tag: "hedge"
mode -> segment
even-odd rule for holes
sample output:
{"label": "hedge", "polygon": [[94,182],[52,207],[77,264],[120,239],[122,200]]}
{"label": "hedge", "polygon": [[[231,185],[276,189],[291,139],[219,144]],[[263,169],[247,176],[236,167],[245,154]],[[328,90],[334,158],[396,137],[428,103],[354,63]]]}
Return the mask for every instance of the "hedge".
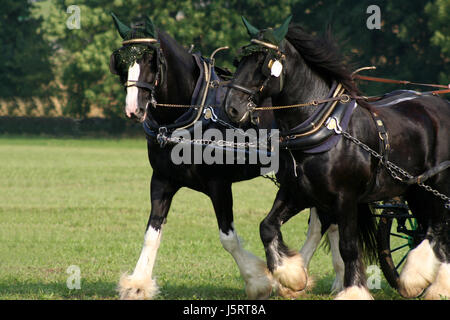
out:
{"label": "hedge", "polygon": [[22,117],[0,116],[0,134],[21,135],[35,135],[58,136],[119,136],[143,136],[142,124],[120,118],[95,118],[77,119],[66,117]]}

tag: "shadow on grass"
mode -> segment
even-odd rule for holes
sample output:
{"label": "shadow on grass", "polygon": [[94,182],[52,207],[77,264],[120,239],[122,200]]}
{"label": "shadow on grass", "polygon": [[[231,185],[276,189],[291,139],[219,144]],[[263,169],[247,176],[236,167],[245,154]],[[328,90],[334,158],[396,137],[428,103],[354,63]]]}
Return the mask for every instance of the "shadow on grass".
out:
{"label": "shadow on grass", "polygon": [[[81,281],[80,289],[68,289],[66,283],[53,283],[33,282],[29,281],[25,282],[17,282],[12,281],[8,282],[0,282],[0,299],[26,300],[103,300],[118,299],[117,286],[117,282],[85,282]],[[243,300],[247,299],[243,288],[240,290],[230,287],[222,287],[210,285],[196,286],[188,286],[166,284],[160,288],[160,292],[155,298],[155,300],[204,300],[208,299],[215,300],[224,300],[228,299]]]}
{"label": "shadow on grass", "polygon": [[156,299],[164,299],[199,300],[209,299],[216,300],[226,300],[230,299],[237,300],[243,300],[247,299],[244,289],[238,289],[230,287],[219,286],[209,285],[192,286],[178,285],[173,285],[169,283],[160,288],[160,292]]}
{"label": "shadow on grass", "polygon": [[[54,282],[50,283],[27,281],[17,281],[11,280],[0,282],[0,299],[11,300],[112,300],[118,299],[117,286],[117,282],[97,281],[81,281],[81,287],[79,290],[75,289],[69,290],[65,282]],[[216,285],[187,285],[166,283],[161,285],[160,292],[155,298],[155,300],[247,300],[244,288],[239,288]],[[321,278],[314,278],[314,287],[298,298],[301,300],[326,300],[335,298],[330,292],[334,279],[334,275],[328,275]],[[398,293],[383,280],[380,290],[370,290],[376,300],[393,300],[401,299]],[[272,295],[269,299],[284,300],[284,298]]]}
{"label": "shadow on grass", "polygon": [[[316,297],[320,296],[325,299],[334,299],[335,294],[331,294],[331,288],[335,278],[335,276],[330,274],[320,278],[314,277],[314,284],[313,288],[309,292],[310,298],[314,299],[314,295]],[[391,287],[385,280],[381,280],[381,287],[378,289],[371,289],[370,291],[375,300],[396,300],[403,299],[396,290]]]}
{"label": "shadow on grass", "polygon": [[20,299],[31,300],[36,299],[40,300],[55,299],[55,300],[60,299],[66,300],[77,299],[85,300],[92,299],[114,299],[118,296],[115,290],[117,284],[110,282],[85,282],[81,281],[81,289],[69,289],[66,283],[48,283],[27,281],[25,282],[10,281],[6,282],[0,282],[0,297],[3,299]]}

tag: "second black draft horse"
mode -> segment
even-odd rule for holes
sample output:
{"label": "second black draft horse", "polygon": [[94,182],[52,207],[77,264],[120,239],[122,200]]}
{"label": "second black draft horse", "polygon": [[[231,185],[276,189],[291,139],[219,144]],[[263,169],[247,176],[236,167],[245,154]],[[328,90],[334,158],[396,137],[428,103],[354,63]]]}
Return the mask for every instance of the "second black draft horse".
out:
{"label": "second black draft horse", "polygon": [[[280,167],[279,178],[281,186],[271,210],[260,226],[261,237],[265,247],[268,267],[283,285],[290,286],[288,276],[282,272],[289,269],[289,251],[282,240],[280,226],[299,211],[308,207],[317,207],[320,214],[326,214],[337,221],[339,230],[339,249],[345,265],[344,288],[338,295],[337,299],[373,299],[367,288],[362,253],[363,244],[369,253],[375,254],[371,235],[366,243],[357,236],[374,229],[360,230],[366,225],[358,211],[359,205],[403,195],[412,212],[426,231],[426,237],[408,256],[400,277],[400,293],[406,297],[415,297],[427,288],[425,297],[431,299],[450,297],[450,255],[449,212],[445,207],[446,201],[416,184],[407,184],[396,179],[378,159],[362,148],[362,144],[343,137],[342,132],[346,132],[374,150],[382,150],[380,137],[388,137],[389,147],[383,146],[384,156],[415,177],[450,159],[450,105],[448,101],[434,95],[403,91],[389,94],[376,106],[359,99],[346,126],[336,116],[319,125],[335,133],[339,140],[336,145],[323,152],[305,153],[298,146],[309,141],[300,132],[313,132],[318,125],[309,120],[319,119],[318,110],[327,112],[334,102],[345,104],[355,103],[348,98],[358,96],[359,91],[330,34],[324,37],[314,37],[298,26],[290,25],[290,17],[278,28],[259,30],[244,19],[244,23],[252,39],[251,44],[243,48],[243,54],[225,100],[226,111],[234,122],[244,124],[263,98],[271,97],[273,105],[281,108],[273,111],[288,151],[283,155],[296,163],[296,170]],[[450,171],[444,170],[427,180],[426,184],[445,197],[450,194]]]}

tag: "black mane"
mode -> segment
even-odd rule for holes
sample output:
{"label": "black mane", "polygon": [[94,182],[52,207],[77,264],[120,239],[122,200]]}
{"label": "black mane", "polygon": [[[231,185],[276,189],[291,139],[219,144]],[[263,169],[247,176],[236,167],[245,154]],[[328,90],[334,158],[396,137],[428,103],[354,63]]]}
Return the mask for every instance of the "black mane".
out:
{"label": "black mane", "polygon": [[343,56],[340,52],[331,33],[329,28],[323,37],[314,36],[308,33],[301,27],[297,25],[290,25],[286,38],[301,55],[310,68],[316,71],[321,75],[330,80],[335,80],[341,83],[347,90],[352,95],[360,94],[360,90],[357,87],[352,77],[352,73]]}

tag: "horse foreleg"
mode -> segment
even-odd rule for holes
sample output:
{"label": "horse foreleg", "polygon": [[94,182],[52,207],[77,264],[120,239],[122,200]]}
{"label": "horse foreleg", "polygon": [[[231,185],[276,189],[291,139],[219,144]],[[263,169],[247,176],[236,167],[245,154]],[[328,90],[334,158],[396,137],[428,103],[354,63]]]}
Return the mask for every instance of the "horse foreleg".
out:
{"label": "horse foreleg", "polygon": [[416,217],[420,221],[426,222],[427,227],[425,239],[415,248],[409,252],[402,270],[400,274],[399,285],[399,292],[403,297],[410,298],[418,296],[428,287],[425,296],[426,299],[437,299],[450,297],[450,235],[448,227],[449,219],[446,211],[442,204],[437,201],[429,195],[421,191],[421,193],[413,193],[407,196],[407,200],[411,210]]}
{"label": "horse foreleg", "polygon": [[[287,221],[293,216],[299,212],[299,209],[289,201],[289,197],[280,189],[277,194],[275,201],[271,210],[265,219],[260,223],[260,235],[265,249],[268,267],[275,279],[283,286],[280,290],[280,294],[287,297],[296,297],[295,293],[305,289],[307,284],[307,277],[306,266],[300,253],[291,250],[284,244],[280,228],[283,223]],[[286,288],[294,293],[286,293]]]}
{"label": "horse foreleg", "polygon": [[321,222],[317,213],[317,208],[310,208],[310,216],[308,225],[308,229],[306,239],[302,247],[299,252],[303,258],[306,268],[309,268],[309,264],[311,259],[319,245],[323,235]]}
{"label": "horse foreleg", "polygon": [[152,277],[153,268],[160,243],[162,231],[162,226],[167,216],[173,196],[178,189],[174,187],[168,182],[157,178],[153,174],[151,184],[151,211],[144,238],[144,242],[141,253],[133,273],[131,275],[123,274],[119,282],[118,288],[120,299],[134,300],[151,299],[159,292],[156,282]]}
{"label": "horse foreleg", "polygon": [[251,253],[243,249],[239,238],[235,230],[233,224],[226,234],[221,229],[219,232],[220,236],[220,240],[225,250],[231,254],[235,261],[239,269],[241,275],[245,282],[245,289],[248,299],[254,300],[257,299],[267,299],[271,294],[273,286],[272,279],[264,261]]}
{"label": "horse foreleg", "polygon": [[363,263],[360,240],[358,236],[358,212],[356,204],[349,201],[341,200],[341,203],[336,206],[336,214],[338,218],[339,234],[339,250],[343,260],[345,268],[344,277],[344,288],[336,297],[337,300],[374,300],[367,287],[364,263]]}
{"label": "horse foreleg", "polygon": [[[331,224],[330,221],[321,221],[316,208],[310,208],[310,216],[308,226],[307,236],[304,244],[299,252],[303,259],[306,268],[309,270],[309,266],[311,259],[319,245],[324,234],[327,233],[328,238],[332,255],[333,266],[336,274],[336,276],[330,292],[338,292],[342,289],[344,273],[344,264],[339,252],[339,237],[337,224]],[[308,280],[308,291],[313,285],[310,276]]]}
{"label": "horse foreleg", "polygon": [[239,238],[233,224],[232,197],[231,184],[220,182],[211,182],[209,185],[209,194],[214,207],[218,223],[220,240],[224,249],[232,255],[239,269],[241,275],[245,282],[245,291],[249,299],[267,299],[270,295],[272,291],[272,280],[266,266],[265,262],[251,253],[243,249]]}
{"label": "horse foreleg", "polygon": [[155,280],[152,278],[152,274],[154,263],[159,246],[161,237],[161,229],[158,230],[151,227],[147,229],[144,239],[144,244],[140,256],[133,273],[129,275],[126,273],[121,276],[119,283],[119,289],[120,299],[131,300],[151,299],[158,294],[159,290]]}
{"label": "horse foreleg", "polygon": [[330,247],[332,258],[333,265],[336,275],[335,279],[331,288],[331,293],[336,293],[340,292],[343,288],[344,276],[344,272],[345,268],[343,260],[340,254],[339,247],[339,232],[337,224],[333,224],[328,228],[327,235],[330,243]]}

